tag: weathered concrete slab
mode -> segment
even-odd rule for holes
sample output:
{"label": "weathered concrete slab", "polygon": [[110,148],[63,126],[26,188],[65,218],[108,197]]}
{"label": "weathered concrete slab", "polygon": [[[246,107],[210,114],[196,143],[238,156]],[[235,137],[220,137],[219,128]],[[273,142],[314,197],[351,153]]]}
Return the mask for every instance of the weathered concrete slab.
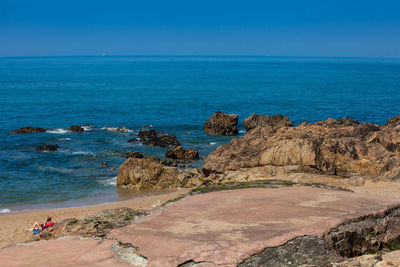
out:
{"label": "weathered concrete slab", "polygon": [[290,187],[275,189],[247,189],[217,192],[192,196],[182,201],[177,202],[142,219],[134,224],[112,231],[111,236],[123,242],[132,243],[140,248],[140,254],[148,258],[148,266],[174,266],[192,260],[207,266],[217,264],[225,266],[234,266],[239,262],[250,255],[259,252],[266,247],[278,246],[297,236],[306,235],[321,235],[347,218],[353,218],[381,211],[399,202],[399,199],[392,199],[365,194],[361,194],[308,187]]}

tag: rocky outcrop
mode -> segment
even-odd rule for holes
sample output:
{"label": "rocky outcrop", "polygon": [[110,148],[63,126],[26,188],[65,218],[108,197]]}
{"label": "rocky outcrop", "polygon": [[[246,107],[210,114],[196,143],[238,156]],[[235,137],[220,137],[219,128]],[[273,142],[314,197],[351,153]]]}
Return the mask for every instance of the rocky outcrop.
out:
{"label": "rocky outcrop", "polygon": [[100,166],[104,167],[108,167],[108,163],[104,161],[100,163]]}
{"label": "rocky outcrop", "polygon": [[195,160],[199,159],[199,155],[198,150],[191,148],[186,149],[186,150],[181,146],[179,145],[167,151],[165,155],[169,158],[173,159],[177,159],[183,161],[188,161]]}
{"label": "rocky outcrop", "polygon": [[394,180],[400,179],[400,125],[392,118],[388,124],[380,126],[368,123],[360,123],[347,117],[340,120],[331,119],[314,123],[303,123],[296,127],[285,126],[278,128],[267,126],[254,128],[241,138],[232,140],[229,144],[221,146],[205,159],[202,169],[205,175],[226,173],[227,172],[257,168],[264,171],[264,176],[274,176],[278,174],[299,173],[308,173],[330,175],[337,175],[346,177],[361,176],[368,178]]}
{"label": "rocky outcrop", "polygon": [[137,190],[154,189],[161,189],[196,186],[201,184],[200,175],[195,169],[191,172],[186,172],[172,167],[164,166],[159,159],[152,157],[146,157],[142,158],[128,158],[119,168],[117,178],[117,186],[121,187],[125,187]]}
{"label": "rocky outcrop", "polygon": [[11,133],[16,134],[22,134],[33,133],[46,132],[46,130],[45,128],[35,127],[27,126],[25,127],[11,131]]}
{"label": "rocky outcrop", "polygon": [[382,214],[373,215],[367,216],[343,223],[343,224],[333,229],[328,233],[324,237],[330,247],[337,251],[341,256],[348,257],[353,257],[363,255],[367,253],[376,253],[383,250],[386,251],[392,251],[400,248],[400,207],[389,209]]}
{"label": "rocky outcrop", "polygon": [[131,152],[129,152],[124,155],[125,158],[142,158],[145,156],[142,153],[133,151]]}
{"label": "rocky outcrop", "polygon": [[77,132],[84,132],[84,128],[81,126],[76,125],[72,125],[69,129],[70,131]]}
{"label": "rocky outcrop", "polygon": [[56,144],[52,145],[54,144],[44,144],[46,145],[41,145],[37,146],[37,148],[35,149],[42,151],[55,151],[59,149],[60,147],[60,146]]}
{"label": "rocky outcrop", "polygon": [[[150,145],[160,147],[174,147],[179,145],[179,143],[175,135],[170,134],[166,134],[161,132],[157,132],[156,130],[143,130],[139,132],[138,137],[139,141],[146,145]],[[132,139],[128,141],[131,142],[135,142]]]}
{"label": "rocky outcrop", "polygon": [[326,243],[322,238],[314,236],[302,236],[289,241],[283,245],[276,247],[267,248],[260,253],[250,257],[238,265],[238,267],[248,267],[271,266],[280,266],[284,267],[297,266],[333,266],[333,263],[341,262],[346,259],[338,255],[328,247]]}
{"label": "rocky outcrop", "polygon": [[212,117],[205,122],[204,127],[204,132],[208,134],[215,135],[237,135],[238,133],[237,125],[238,121],[238,115],[234,114],[227,114],[219,111],[214,113]]}
{"label": "rocky outcrop", "polygon": [[88,237],[104,237],[113,229],[119,228],[130,224],[138,218],[147,214],[147,212],[123,207],[123,208],[110,209],[101,211],[99,214],[78,219],[74,218],[66,219],[60,222],[56,222],[54,226],[44,230],[38,234],[33,236],[31,241],[46,240],[57,238],[68,235],[78,235]]}
{"label": "rocky outcrop", "polygon": [[249,131],[254,128],[259,127],[269,126],[275,129],[282,127],[291,127],[293,126],[292,122],[287,116],[283,116],[278,114],[271,117],[272,116],[266,115],[258,115],[254,113],[251,116],[244,120],[243,124],[246,131]]}

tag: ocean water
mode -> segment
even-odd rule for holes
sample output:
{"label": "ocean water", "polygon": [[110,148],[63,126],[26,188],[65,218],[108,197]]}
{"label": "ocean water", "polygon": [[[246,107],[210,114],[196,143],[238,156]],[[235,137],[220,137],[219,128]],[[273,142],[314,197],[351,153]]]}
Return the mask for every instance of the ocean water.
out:
{"label": "ocean water", "polygon": [[[123,154],[130,151],[140,151],[147,155],[164,157],[165,149],[126,142],[142,128],[151,128],[176,135],[183,146],[197,148],[202,158],[222,144],[229,142],[232,137],[215,137],[204,134],[202,128],[205,121],[217,110],[239,114],[240,136],[245,133],[241,122],[253,113],[264,114],[281,114],[289,116],[295,124],[348,116],[359,121],[383,124],[390,118],[400,113],[400,59],[313,58],[255,57],[40,57],[22,58],[0,58],[0,213],[42,208],[75,206],[101,203],[141,196],[155,192],[136,193],[116,188],[117,169],[113,171],[99,165],[103,160],[116,169],[124,161]],[[10,131],[27,125],[52,129],[46,133],[10,135]],[[62,148],[55,152],[40,152],[35,149],[38,144],[58,144]],[[131,129],[129,133],[119,133],[101,129],[106,126],[116,127],[121,125]],[[72,125],[87,125],[85,133],[73,133],[65,130]],[[193,164],[200,167],[202,159]]]}

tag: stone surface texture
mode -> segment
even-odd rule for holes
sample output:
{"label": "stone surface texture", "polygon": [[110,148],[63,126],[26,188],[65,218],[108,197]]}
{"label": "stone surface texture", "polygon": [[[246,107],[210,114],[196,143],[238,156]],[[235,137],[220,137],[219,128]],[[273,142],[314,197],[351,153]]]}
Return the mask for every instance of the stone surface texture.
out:
{"label": "stone surface texture", "polygon": [[201,184],[201,174],[195,170],[191,172],[189,171],[183,171],[176,168],[163,165],[160,159],[152,157],[145,157],[143,158],[128,158],[119,168],[117,178],[117,186],[130,188],[138,190],[151,189],[161,189],[197,186]]}
{"label": "stone surface texture", "polygon": [[321,236],[345,220],[380,211],[398,202],[392,198],[387,199],[366,194],[361,194],[308,187],[288,187],[275,189],[247,189],[216,192],[191,196],[140,219],[136,223],[111,231],[111,237],[115,238],[124,243],[131,243],[140,248],[140,254],[148,258],[148,266],[174,266],[191,261],[210,265],[234,266],[254,254],[259,253],[267,247],[274,247],[279,246],[296,237],[306,235]]}
{"label": "stone surface texture", "polygon": [[213,135],[237,135],[238,133],[237,125],[238,121],[238,115],[234,114],[228,114],[218,111],[214,113],[212,117],[207,120],[204,125],[204,132]]}
{"label": "stone surface texture", "polygon": [[156,130],[141,130],[138,134],[138,140],[144,144],[146,145],[150,145],[158,147],[174,147],[179,145],[179,143],[175,135],[170,134],[166,134],[161,132],[157,132]]}
{"label": "stone surface texture", "polygon": [[195,160],[199,159],[199,155],[198,150],[191,148],[186,149],[186,150],[181,146],[179,145],[167,151],[165,155],[169,158],[184,161],[188,161]]}
{"label": "stone surface texture", "polygon": [[360,176],[380,180],[400,180],[400,124],[398,120],[391,119],[388,124],[380,126],[368,123],[362,123],[346,118],[339,120],[330,119],[312,124],[308,123],[303,123],[295,127],[285,126],[277,128],[271,126],[257,127],[248,132],[244,137],[231,139],[230,144],[222,145],[205,158],[202,170],[206,176],[214,175],[213,179],[218,179],[218,175],[231,171],[243,171],[257,168],[265,177],[295,173],[305,173],[354,177]]}
{"label": "stone surface texture", "polygon": [[280,115],[278,114],[271,117],[272,116],[266,115],[259,115],[254,113],[249,117],[244,120],[243,124],[246,131],[249,131],[257,127],[262,127],[269,126],[273,128],[278,128],[286,126],[288,127],[292,127],[293,125],[292,121],[286,116]]}

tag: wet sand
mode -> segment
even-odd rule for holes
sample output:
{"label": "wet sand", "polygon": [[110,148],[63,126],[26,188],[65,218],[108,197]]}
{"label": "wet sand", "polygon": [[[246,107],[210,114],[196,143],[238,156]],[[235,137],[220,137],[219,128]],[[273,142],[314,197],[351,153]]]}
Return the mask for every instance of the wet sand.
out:
{"label": "wet sand", "polygon": [[72,208],[52,209],[42,210],[12,214],[8,214],[0,215],[0,248],[14,243],[27,241],[32,236],[32,232],[27,232],[25,229],[31,228],[35,222],[43,223],[47,216],[51,216],[54,222],[60,221],[69,218],[81,218],[98,213],[103,210],[121,207],[126,207],[134,209],[149,210],[156,207],[169,200],[188,193],[191,189],[179,189],[178,191],[166,194],[132,199],[130,200],[105,204],[90,206]]}

